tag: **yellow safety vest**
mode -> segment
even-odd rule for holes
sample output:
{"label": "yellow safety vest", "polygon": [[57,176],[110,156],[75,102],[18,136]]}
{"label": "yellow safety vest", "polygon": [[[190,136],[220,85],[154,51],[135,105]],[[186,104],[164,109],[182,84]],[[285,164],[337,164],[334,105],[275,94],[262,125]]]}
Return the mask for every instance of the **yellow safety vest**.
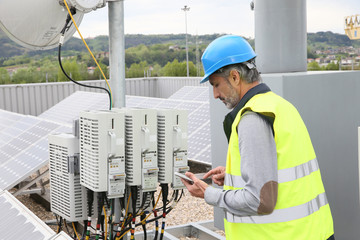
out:
{"label": "yellow safety vest", "polygon": [[252,216],[238,216],[225,210],[225,230],[227,239],[246,240],[325,240],[334,234],[332,216],[323,185],[317,160],[307,129],[295,107],[284,99],[272,92],[262,93],[251,98],[238,113],[233,123],[228,149],[224,190],[234,190],[243,188],[245,183],[241,176],[241,159],[238,140],[237,127],[243,114],[249,110],[274,118],[273,127],[277,153],[278,175],[278,195],[275,209],[270,215]]}

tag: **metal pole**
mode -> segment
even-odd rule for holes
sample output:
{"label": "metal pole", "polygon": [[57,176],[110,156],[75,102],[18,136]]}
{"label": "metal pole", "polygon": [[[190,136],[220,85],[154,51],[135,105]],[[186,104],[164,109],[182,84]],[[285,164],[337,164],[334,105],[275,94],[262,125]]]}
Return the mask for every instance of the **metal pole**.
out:
{"label": "metal pole", "polygon": [[306,0],[274,0],[270,1],[266,0],[254,0],[255,20],[255,47],[257,55],[256,62],[258,69],[263,73],[305,72],[307,71],[307,35]]}
{"label": "metal pole", "polygon": [[[125,45],[124,22],[124,0],[118,0],[116,1],[109,1],[108,4],[109,33],[110,75],[110,82],[112,90],[113,102],[113,106],[118,108],[125,107],[125,96],[126,92],[125,77]],[[120,204],[117,198],[116,200],[115,198],[114,203],[115,222],[120,222]],[[126,234],[123,239],[127,239]]]}
{"label": "metal pole", "polygon": [[187,71],[187,77],[189,77],[189,67],[188,52],[188,44],[187,29],[187,11],[191,10],[189,9],[191,8],[186,6],[188,5],[185,5],[184,8],[180,9],[183,10],[185,13],[185,20],[186,36],[186,55]]}
{"label": "metal pole", "polygon": [[109,43],[110,65],[110,82],[112,91],[113,99],[113,106],[118,108],[125,107],[125,96],[126,92],[125,77],[125,45],[124,22],[124,0],[120,0],[116,1],[109,1],[108,4],[109,34]]}

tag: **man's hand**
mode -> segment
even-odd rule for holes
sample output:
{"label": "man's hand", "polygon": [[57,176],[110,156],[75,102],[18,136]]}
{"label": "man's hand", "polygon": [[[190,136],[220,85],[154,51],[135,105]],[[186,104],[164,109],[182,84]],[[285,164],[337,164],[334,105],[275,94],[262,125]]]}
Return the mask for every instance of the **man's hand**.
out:
{"label": "man's hand", "polygon": [[193,173],[189,172],[186,172],[185,175],[192,179],[194,182],[194,184],[192,184],[185,180],[181,178],[181,180],[188,190],[192,196],[202,198],[204,198],[204,194],[206,189],[208,186],[204,181],[202,181],[196,177]]}
{"label": "man's hand", "polygon": [[224,185],[225,171],[225,167],[221,166],[219,166],[211,170],[204,175],[203,179],[205,179],[211,176],[214,183],[220,186],[222,186]]}

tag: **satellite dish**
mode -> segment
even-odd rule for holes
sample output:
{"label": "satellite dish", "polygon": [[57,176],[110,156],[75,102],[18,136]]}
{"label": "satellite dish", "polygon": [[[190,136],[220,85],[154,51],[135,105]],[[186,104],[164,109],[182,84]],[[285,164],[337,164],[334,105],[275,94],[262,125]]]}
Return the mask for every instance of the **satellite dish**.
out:
{"label": "satellite dish", "polygon": [[[22,0],[0,0],[0,27],[12,40],[24,47],[35,50],[44,50],[54,48],[58,46],[60,36],[60,32],[64,26],[68,13],[62,0],[38,0],[34,1]],[[79,11],[73,16],[78,26],[81,23],[84,13],[88,12],[99,7],[105,6],[105,0],[68,0],[69,7],[74,7]],[[65,34],[65,41],[69,39],[73,35],[76,30],[73,24]]]}

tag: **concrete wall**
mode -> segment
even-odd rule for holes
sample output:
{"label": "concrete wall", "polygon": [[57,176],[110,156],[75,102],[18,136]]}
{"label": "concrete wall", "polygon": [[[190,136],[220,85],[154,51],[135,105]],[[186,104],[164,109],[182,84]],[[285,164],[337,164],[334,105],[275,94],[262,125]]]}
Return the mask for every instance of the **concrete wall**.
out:
{"label": "concrete wall", "polygon": [[[309,131],[318,159],[327,195],[333,215],[335,228],[335,235],[337,239],[358,239],[360,235],[359,186],[358,143],[358,126],[360,126],[360,72],[315,72],[283,74],[263,74],[263,80],[275,92],[291,102],[299,111]],[[216,137],[222,134],[222,122],[223,118],[213,113],[219,112],[223,115],[225,106],[210,103],[212,146],[222,146],[212,150],[213,166],[225,165],[226,147],[224,147],[224,139]],[[217,227],[222,227],[221,211],[215,210],[215,223]]]}

